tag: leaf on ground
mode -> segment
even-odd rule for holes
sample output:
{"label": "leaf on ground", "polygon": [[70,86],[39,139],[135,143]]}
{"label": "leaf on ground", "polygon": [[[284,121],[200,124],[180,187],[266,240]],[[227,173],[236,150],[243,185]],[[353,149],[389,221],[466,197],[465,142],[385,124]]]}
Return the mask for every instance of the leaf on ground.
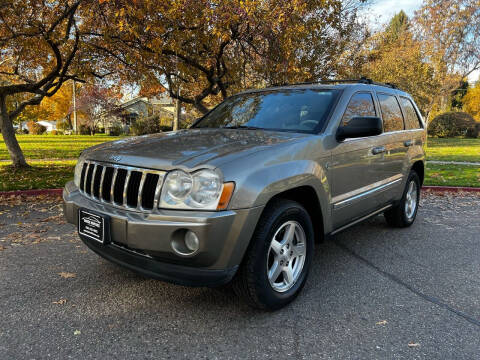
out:
{"label": "leaf on ground", "polygon": [[387,320],[384,320],[377,322],[376,325],[386,325],[388,323]]}
{"label": "leaf on ground", "polygon": [[408,342],[408,347],[412,347],[411,348],[415,347],[419,347],[420,345],[419,343],[411,342],[409,344]]}
{"label": "leaf on ground", "polygon": [[73,334],[76,335],[80,335],[81,333],[81,331],[79,330],[75,330]]}
{"label": "leaf on ground", "polygon": [[6,249],[6,247],[1,245],[0,246],[0,251],[2,251]]}
{"label": "leaf on ground", "polygon": [[65,304],[67,301],[67,299],[62,299],[64,298],[57,300],[59,301],[54,301],[51,303],[56,304],[62,305]]}
{"label": "leaf on ground", "polygon": [[57,274],[64,278],[75,278],[76,276],[76,274],[75,273],[65,272],[61,272]]}

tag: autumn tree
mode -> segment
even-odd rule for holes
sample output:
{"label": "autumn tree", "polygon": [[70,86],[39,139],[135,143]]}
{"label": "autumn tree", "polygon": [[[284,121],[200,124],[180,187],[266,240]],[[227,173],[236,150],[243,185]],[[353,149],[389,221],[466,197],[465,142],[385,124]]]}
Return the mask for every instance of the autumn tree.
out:
{"label": "autumn tree", "polygon": [[[77,78],[80,74],[76,70],[77,60],[81,45],[78,20],[76,14],[80,6],[86,2],[81,0],[71,1],[51,1],[47,4],[41,0],[0,1],[0,119],[1,131],[14,167],[23,167],[28,166],[15,136],[12,121],[28,107],[40,104],[43,98],[53,96],[66,81]],[[21,95],[21,101],[14,107],[8,106],[10,97]]]}
{"label": "autumn tree", "polygon": [[453,90],[459,87],[464,79],[474,71],[480,69],[480,0],[425,0],[423,5],[417,13],[414,19],[415,25],[415,36],[423,45],[424,59],[428,61],[433,67],[440,86],[435,92],[429,108],[437,107],[442,109],[447,107],[449,97]]}
{"label": "autumn tree", "polygon": [[460,86],[454,90],[452,92],[450,102],[450,106],[452,109],[456,109],[461,110],[463,107],[463,99],[467,92],[469,88],[469,84],[467,80],[462,80]]}
{"label": "autumn tree", "polygon": [[97,39],[91,45],[97,51],[102,50],[116,64],[116,68],[124,70],[125,77],[134,78],[138,75],[142,82],[147,77],[151,77],[162,83],[172,97],[205,113],[210,105],[243,88],[279,84],[289,82],[314,80],[335,75],[338,56],[347,45],[356,28],[356,15],[358,6],[363,1],[319,0],[267,0],[231,1],[185,0],[166,2],[150,1],[134,2],[123,0],[101,2],[95,10],[96,21],[103,29],[89,34]]}
{"label": "autumn tree", "polygon": [[115,116],[119,111],[117,104],[117,96],[107,87],[94,84],[88,84],[83,86],[79,92],[78,91],[77,103],[76,103],[80,124],[88,128],[92,136],[95,132],[97,127],[104,117],[109,116]]}
{"label": "autumn tree", "polygon": [[360,49],[351,58],[349,69],[350,75],[357,76],[364,75],[378,81],[393,83],[413,95],[427,119],[440,110],[448,107],[451,94],[469,74],[480,67],[480,0],[425,0],[422,6],[410,20],[404,12],[397,13],[384,29],[373,34],[367,38]]}
{"label": "autumn tree", "polygon": [[68,118],[72,111],[73,85],[71,82],[64,83],[64,84],[53,96],[45,98],[42,102],[39,107],[44,109],[47,111],[47,115],[46,119],[53,121],[57,121]]}
{"label": "autumn tree", "polygon": [[402,10],[392,18],[383,31],[378,32],[367,38],[361,49],[355,55],[355,63],[350,65],[348,77],[357,78],[361,76],[365,76],[379,82],[391,83],[410,93],[424,113],[429,113],[432,102],[432,96],[440,87],[438,80],[435,75],[435,69],[426,59],[424,53],[424,44],[415,38],[412,23]]}
{"label": "autumn tree", "polygon": [[469,88],[466,94],[462,99],[463,105],[463,110],[473,116],[476,121],[480,123],[480,83],[478,80],[475,87]]}

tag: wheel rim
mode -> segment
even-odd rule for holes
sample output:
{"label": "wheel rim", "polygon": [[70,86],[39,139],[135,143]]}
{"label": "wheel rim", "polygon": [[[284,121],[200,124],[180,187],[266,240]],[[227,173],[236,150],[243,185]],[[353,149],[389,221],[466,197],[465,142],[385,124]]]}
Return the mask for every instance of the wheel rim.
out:
{"label": "wheel rim", "polygon": [[405,213],[408,220],[410,220],[414,217],[417,206],[418,201],[418,193],[417,186],[415,182],[416,181],[410,181],[408,189],[406,194],[405,209]]}
{"label": "wheel rim", "polygon": [[270,284],[275,291],[280,292],[284,292],[290,289],[298,280],[302,272],[304,266],[306,253],[306,238],[305,233],[301,225],[295,221],[288,221],[281,225],[272,238],[267,257],[267,274]]}

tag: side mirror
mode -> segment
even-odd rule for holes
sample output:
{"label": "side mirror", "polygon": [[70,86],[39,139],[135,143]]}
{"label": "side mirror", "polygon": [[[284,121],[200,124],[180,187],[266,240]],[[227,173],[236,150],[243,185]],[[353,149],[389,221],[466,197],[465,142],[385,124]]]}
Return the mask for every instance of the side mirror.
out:
{"label": "side mirror", "polygon": [[336,136],[337,141],[342,141],[348,138],[355,138],[371,136],[379,135],[383,132],[382,120],[378,117],[354,117],[344,126],[340,126],[337,131]]}

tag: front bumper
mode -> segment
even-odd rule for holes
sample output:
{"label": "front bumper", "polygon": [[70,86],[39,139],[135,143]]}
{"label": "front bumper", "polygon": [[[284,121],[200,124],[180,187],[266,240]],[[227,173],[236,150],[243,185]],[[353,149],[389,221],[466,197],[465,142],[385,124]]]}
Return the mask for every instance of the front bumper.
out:
{"label": "front bumper", "polygon": [[[110,216],[110,243],[105,245],[81,236],[82,241],[91,249],[108,260],[153,278],[189,286],[213,286],[227,283],[234,275],[245,253],[263,207],[215,212],[197,211],[160,210],[149,213],[121,209],[89,199],[81,194],[72,182],[68,182],[63,193],[65,216],[68,222],[78,225],[78,208],[85,208]],[[200,239],[200,248],[194,255],[182,256],[175,253],[171,245],[172,238],[180,231],[193,230]]]}

